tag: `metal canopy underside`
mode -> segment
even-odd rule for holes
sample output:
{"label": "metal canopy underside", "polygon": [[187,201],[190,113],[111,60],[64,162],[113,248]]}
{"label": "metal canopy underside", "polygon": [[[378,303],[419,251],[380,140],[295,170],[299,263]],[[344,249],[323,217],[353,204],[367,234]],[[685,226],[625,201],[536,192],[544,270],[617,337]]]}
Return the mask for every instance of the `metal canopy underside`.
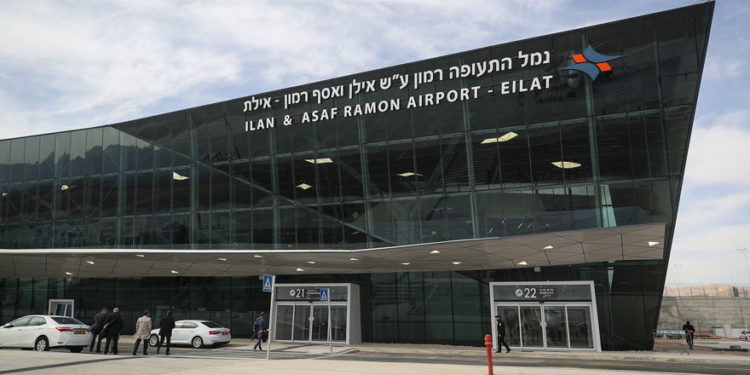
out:
{"label": "metal canopy underside", "polygon": [[358,250],[159,250],[133,249],[40,249],[0,250],[0,277],[153,277],[176,276],[252,276],[266,273],[280,275],[307,274],[346,274],[412,271],[458,271],[507,269],[614,261],[663,259],[664,249],[665,223],[659,223],[503,237],[454,241],[426,244]]}

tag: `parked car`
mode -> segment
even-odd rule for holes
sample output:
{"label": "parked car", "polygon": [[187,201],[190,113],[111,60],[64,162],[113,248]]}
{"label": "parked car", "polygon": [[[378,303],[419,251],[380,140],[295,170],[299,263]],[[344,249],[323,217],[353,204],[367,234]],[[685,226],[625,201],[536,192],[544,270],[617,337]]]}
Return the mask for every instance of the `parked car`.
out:
{"label": "parked car", "polygon": [[750,330],[742,330],[740,334],[739,338],[743,340],[750,340]]}
{"label": "parked car", "polygon": [[[217,323],[203,320],[181,320],[176,322],[172,333],[171,344],[188,344],[196,348],[200,348],[204,346],[227,344],[231,341],[231,333],[229,329],[224,327]],[[156,346],[159,340],[159,329],[152,329],[149,345]]]}
{"label": "parked car", "polygon": [[71,352],[78,353],[92,341],[92,334],[89,326],[75,319],[64,316],[42,315],[28,315],[3,325],[0,329],[0,347],[7,348],[32,348],[38,351],[47,351],[51,348],[58,347],[68,348]]}

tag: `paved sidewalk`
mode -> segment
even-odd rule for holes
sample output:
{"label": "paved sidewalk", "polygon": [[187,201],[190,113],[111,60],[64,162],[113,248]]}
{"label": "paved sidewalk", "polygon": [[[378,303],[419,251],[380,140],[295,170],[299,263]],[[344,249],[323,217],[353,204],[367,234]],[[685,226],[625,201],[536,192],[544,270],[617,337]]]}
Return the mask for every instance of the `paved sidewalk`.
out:
{"label": "paved sidewalk", "polygon": [[[628,351],[605,351],[601,352],[589,351],[528,351],[514,350],[510,353],[494,354],[496,360],[504,358],[561,358],[565,359],[578,358],[586,360],[637,361],[647,361],[713,364],[727,364],[750,365],[750,355],[743,356],[722,354],[713,354],[686,352]],[[485,357],[485,349],[480,347],[468,347],[441,345],[374,344],[370,343],[365,343],[354,346],[361,352],[388,353],[405,353],[439,355],[453,356],[457,355]]]}

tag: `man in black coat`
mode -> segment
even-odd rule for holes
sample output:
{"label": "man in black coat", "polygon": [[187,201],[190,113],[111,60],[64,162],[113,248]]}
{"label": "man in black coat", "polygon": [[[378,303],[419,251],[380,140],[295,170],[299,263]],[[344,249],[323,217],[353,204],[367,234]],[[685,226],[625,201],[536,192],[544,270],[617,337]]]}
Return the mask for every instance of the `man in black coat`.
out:
{"label": "man in black coat", "polygon": [[506,323],[502,319],[500,315],[495,316],[496,321],[497,337],[497,353],[501,353],[501,349],[502,349],[501,345],[504,345],[508,353],[512,350],[508,345],[505,340],[506,332]]}
{"label": "man in black coat", "polygon": [[695,329],[693,325],[691,325],[690,321],[688,321],[683,325],[682,329],[685,333],[686,340],[689,347],[689,349],[694,349],[693,342],[694,344],[694,337]]}
{"label": "man in black coat", "polygon": [[103,338],[101,334],[103,328],[105,323],[106,317],[108,310],[107,308],[102,308],[99,313],[95,314],[94,321],[91,327],[92,333],[92,340],[90,346],[90,352],[93,352],[93,348],[96,341],[97,346],[96,351],[98,354],[101,350],[101,342]]}
{"label": "man in black coat", "polygon": [[123,327],[123,320],[119,308],[115,307],[111,313],[107,314],[107,317],[105,321],[105,326],[102,333],[106,338],[104,354],[106,355],[110,349],[110,343],[112,343],[112,353],[116,355],[118,352],[118,344],[120,332]]}
{"label": "man in black coat", "polygon": [[169,355],[170,349],[172,331],[175,327],[175,321],[173,317],[171,311],[167,311],[166,316],[162,318],[159,324],[159,341],[157,347],[157,354],[159,354],[160,349],[166,338],[166,355]]}

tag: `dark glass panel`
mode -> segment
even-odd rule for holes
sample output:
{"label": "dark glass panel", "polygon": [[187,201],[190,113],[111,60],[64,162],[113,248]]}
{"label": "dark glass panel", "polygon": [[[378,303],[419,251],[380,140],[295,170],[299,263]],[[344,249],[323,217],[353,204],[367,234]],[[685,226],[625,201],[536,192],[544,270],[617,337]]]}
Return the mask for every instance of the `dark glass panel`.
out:
{"label": "dark glass panel", "polygon": [[521,186],[527,186],[531,184],[531,165],[529,155],[528,132],[524,130],[518,130],[506,131],[500,130],[499,134],[499,138],[510,138],[508,141],[500,143],[500,164],[501,178],[504,188],[511,188]]}
{"label": "dark glass panel", "polygon": [[211,213],[211,242],[212,248],[219,249],[225,249],[230,247],[230,241],[232,220],[229,212]]}
{"label": "dark glass panel", "polygon": [[70,157],[71,133],[68,132],[56,134],[55,159],[55,177],[65,177],[69,175],[70,163]]}
{"label": "dark glass panel", "polygon": [[171,184],[175,176],[174,176],[172,171],[158,171],[154,173],[155,175],[155,184],[154,188],[155,210],[157,212],[168,212],[171,208]]}
{"label": "dark glass panel", "polygon": [[101,215],[101,178],[98,176],[88,176],[83,180],[84,188],[84,202],[83,206],[84,216],[89,217],[97,217]]}
{"label": "dark glass panel", "polygon": [[70,160],[70,176],[80,176],[85,173],[86,141],[86,130],[81,130],[79,131],[75,131],[71,133]]}
{"label": "dark glass panel", "polygon": [[26,138],[25,147],[24,166],[25,164],[25,180],[35,180],[39,178],[39,147],[40,137],[30,137]]}
{"label": "dark glass panel", "polygon": [[563,169],[566,183],[570,184],[575,183],[590,182],[593,177],[593,167],[591,158],[589,132],[589,128],[587,123],[578,123],[561,126],[561,130],[563,150],[563,159],[566,161],[580,164],[580,167],[570,168]]}
{"label": "dark glass panel", "polygon": [[[197,208],[201,210],[210,209],[210,201],[211,197],[210,190],[210,170],[207,168],[202,166],[198,166],[197,170],[198,176],[195,176],[198,180],[197,184],[192,186],[198,189],[192,193],[196,195],[197,201]],[[196,168],[192,169],[195,170]]]}
{"label": "dark glass panel", "polygon": [[141,169],[141,170],[153,168],[154,164],[154,149],[153,145],[149,142],[145,140],[139,138],[136,139],[137,161],[137,169]]}
{"label": "dark glass panel", "polygon": [[344,201],[359,200],[364,197],[363,188],[363,178],[362,167],[360,161],[360,156],[359,149],[353,149],[349,150],[340,150],[338,157],[338,164],[340,172],[340,184],[341,194]]}
{"label": "dark glass panel", "polygon": [[691,126],[691,112],[686,109],[678,111],[665,113],[664,118],[665,140],[670,174],[674,175],[682,173],[687,151],[688,136]]}
{"label": "dark glass panel", "polygon": [[9,182],[10,165],[11,145],[11,141],[5,140],[7,141],[0,141],[0,183]]}
{"label": "dark glass panel", "polygon": [[137,174],[137,183],[136,214],[149,214],[153,213],[154,195],[154,190],[153,186],[154,182],[154,176],[152,172],[143,172]]}
{"label": "dark glass panel", "polygon": [[668,75],[692,72],[696,72],[698,68],[698,54],[696,50],[695,31],[695,22],[690,12],[679,12],[677,13],[668,13],[660,15],[659,20],[654,23],[655,36],[656,36],[659,60],[659,70],[662,75]]}
{"label": "dark glass panel", "polygon": [[[329,164],[321,165],[319,172],[325,174],[325,177],[332,178],[332,181],[321,178],[319,185],[316,179],[316,165],[304,160],[311,159],[311,156],[293,158],[293,182],[295,191],[294,196],[297,202],[309,204],[316,202],[318,191],[322,197],[328,195],[327,200],[331,199],[330,195],[335,194],[337,197],[339,192],[334,190],[338,188],[338,181],[335,164]],[[279,171],[281,176],[287,177],[287,173],[283,171]],[[280,181],[288,182],[285,179]]]}
{"label": "dark glass panel", "polygon": [[617,180],[629,178],[632,174],[630,153],[629,130],[629,124],[630,118],[622,117],[623,118],[603,119],[597,120],[597,132],[599,167],[599,172],[602,179],[612,179]]}
{"label": "dark glass panel", "polygon": [[389,180],[392,179],[402,178],[399,176],[389,176],[388,155],[388,150],[386,146],[368,146],[366,150],[367,154],[368,170],[368,188],[370,198],[384,198],[389,196],[390,187]]}
{"label": "dark glass panel", "polygon": [[[439,138],[434,140],[429,140],[417,141],[415,144],[415,154],[416,170],[414,171],[420,194],[428,194],[436,192],[445,192],[443,171],[444,167],[441,158],[441,147]],[[446,163],[452,161],[452,157],[451,160],[446,160]]]}
{"label": "dark glass panel", "polygon": [[397,273],[385,273],[383,274],[374,274],[370,275],[371,290],[369,297],[370,303],[372,307],[371,315],[372,323],[372,338],[374,342],[390,342],[397,341],[400,337],[397,301],[397,292],[398,284],[396,280]]}
{"label": "dark glass panel", "polygon": [[231,196],[232,198],[231,189],[231,184],[230,177],[223,173],[215,171],[211,175],[211,208],[213,209],[232,208]]}
{"label": "dark glass panel", "polygon": [[114,216],[117,214],[118,198],[118,176],[114,175],[115,176],[102,176],[102,183],[101,215],[105,217],[110,216]]}
{"label": "dark glass panel", "polygon": [[119,215],[131,215],[135,213],[136,203],[136,174],[126,174],[124,177],[124,190],[120,193],[124,195],[123,204],[120,211]]}
{"label": "dark glass panel", "polygon": [[175,212],[187,211],[191,209],[191,179],[196,176],[191,176],[190,169],[175,169],[172,173],[176,173],[180,176],[189,177],[186,179],[173,179],[172,184],[172,210]]}
{"label": "dark glass panel", "polygon": [[253,248],[258,249],[272,249],[274,246],[274,230],[281,230],[281,228],[275,228],[273,210],[267,209],[263,210],[256,210],[252,212],[253,215],[252,228]]}
{"label": "dark glass panel", "polygon": [[60,189],[64,194],[67,193],[68,205],[68,212],[71,218],[78,219],[84,215],[85,193],[85,186],[83,178],[74,178],[69,181],[67,190],[65,187],[67,185],[61,185]]}
{"label": "dark glass panel", "polygon": [[454,137],[448,137],[441,139],[441,147],[443,174],[445,182],[445,191],[450,192],[461,191],[465,191],[469,190],[469,170],[468,159],[465,140],[463,136],[456,136]]}
{"label": "dark glass panel", "polygon": [[664,135],[662,124],[662,117],[657,114],[652,114],[644,116],[644,124],[646,131],[646,141],[648,149],[648,159],[650,175],[653,176],[663,176],[667,175],[667,164]]}
{"label": "dark glass panel", "polygon": [[472,278],[457,272],[452,272],[451,277],[453,313],[453,319],[454,343],[462,345],[470,344],[475,342],[477,337],[482,337],[483,329],[481,316],[483,315],[481,299],[486,297],[481,294],[481,281]]}
{"label": "dark glass panel", "polygon": [[597,212],[595,190],[593,185],[581,185],[577,186],[567,187],[567,192],[569,196],[570,206],[573,223],[571,229],[576,229],[595,228],[599,226],[597,218]]}
{"label": "dark glass panel", "polygon": [[416,183],[418,176],[415,171],[414,152],[414,146],[412,142],[388,144],[388,157],[389,175],[391,179],[391,195],[394,197],[412,195],[416,193]]}
{"label": "dark glass panel", "polygon": [[411,244],[420,242],[420,231],[419,205],[417,201],[413,199],[405,200],[393,200],[390,205],[392,212],[395,231],[395,243],[400,245],[403,244]]}
{"label": "dark glass panel", "polygon": [[39,183],[39,189],[37,193],[39,195],[36,197],[37,213],[37,217],[41,220],[48,220],[52,218],[52,197],[54,193],[55,185],[52,181],[43,181]]}
{"label": "dark glass panel", "polygon": [[[315,170],[317,175],[318,197],[321,202],[336,202],[340,201],[342,196],[341,188],[341,169],[347,166],[342,166],[338,155],[333,153],[325,152],[316,154],[316,158],[329,158],[335,161],[333,163],[317,164]],[[299,162],[295,159],[295,168]],[[301,189],[297,188],[297,192],[299,193]],[[295,184],[300,184],[296,180]]]}
{"label": "dark glass panel", "polygon": [[21,213],[21,217],[23,221],[36,221],[36,212],[38,196],[37,193],[38,181],[33,182],[29,182],[22,184],[21,189],[24,197],[23,202]]}
{"label": "dark glass panel", "polygon": [[102,145],[102,172],[106,173],[119,171],[119,145],[120,131],[112,127],[104,127],[102,131],[103,132]]}
{"label": "dark glass panel", "polygon": [[[292,158],[278,158],[276,161],[276,166],[278,178],[278,189],[280,196],[294,200],[296,187],[294,181]],[[314,168],[314,164],[306,162],[310,168]]]}
{"label": "dark glass panel", "polygon": [[121,169],[125,171],[131,171],[137,169],[137,163],[138,149],[136,145],[137,141],[136,138],[126,133],[121,133],[120,140],[120,161]]}
{"label": "dark glass panel", "polygon": [[39,158],[40,162],[39,179],[46,179],[53,178],[55,173],[55,135],[50,134],[41,137],[40,144],[40,151]]}
{"label": "dark glass panel", "polygon": [[410,342],[420,342],[424,341],[426,337],[424,315],[425,312],[423,295],[424,294],[422,274],[414,272],[397,273],[397,281],[398,285],[397,289],[398,306],[397,304],[398,318],[399,336],[403,341]]}
{"label": "dark glass panel", "polygon": [[25,147],[25,138],[18,138],[11,140],[10,167],[10,182],[18,182],[23,180],[25,171],[24,163]]}
{"label": "dark glass panel", "polygon": [[474,181],[475,188],[479,190],[500,188],[500,169],[499,148],[498,135],[494,132],[492,133],[472,134],[472,154]]}
{"label": "dark glass panel", "polygon": [[529,131],[531,150],[532,172],[536,185],[542,185],[559,184],[563,182],[563,169],[568,166],[573,164],[560,164],[561,161],[570,162],[563,159],[561,147],[560,132],[559,126],[549,126],[551,127],[530,128]]}
{"label": "dark glass panel", "polygon": [[87,174],[97,174],[102,172],[102,159],[103,155],[102,144],[102,139],[103,133],[102,128],[94,128],[86,130],[86,166]]}

